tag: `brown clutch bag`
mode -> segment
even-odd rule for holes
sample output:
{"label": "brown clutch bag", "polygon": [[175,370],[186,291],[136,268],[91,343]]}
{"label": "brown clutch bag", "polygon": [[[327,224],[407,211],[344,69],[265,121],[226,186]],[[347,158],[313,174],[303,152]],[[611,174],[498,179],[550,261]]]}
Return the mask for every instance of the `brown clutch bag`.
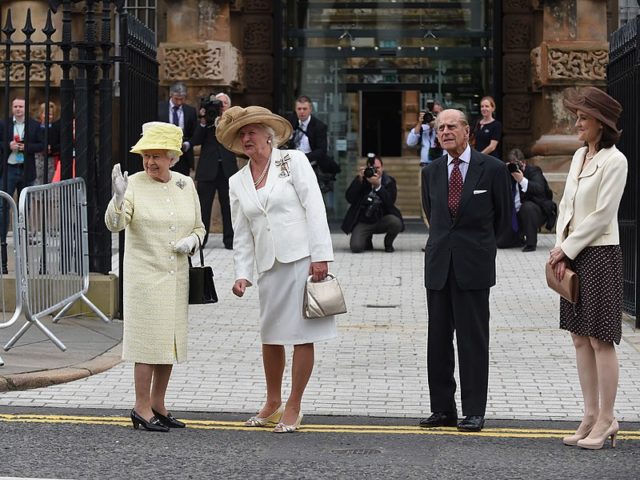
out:
{"label": "brown clutch bag", "polygon": [[563,280],[559,282],[556,278],[552,266],[546,262],[545,267],[546,280],[548,286],[566,300],[573,304],[577,303],[579,294],[579,280],[577,274],[568,268],[566,268]]}

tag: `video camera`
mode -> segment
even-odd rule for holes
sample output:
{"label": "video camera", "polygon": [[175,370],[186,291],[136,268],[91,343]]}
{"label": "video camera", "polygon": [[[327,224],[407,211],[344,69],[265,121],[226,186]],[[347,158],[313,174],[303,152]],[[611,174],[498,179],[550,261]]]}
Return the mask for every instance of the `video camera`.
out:
{"label": "video camera", "polygon": [[216,98],[215,94],[212,94],[207,97],[201,97],[200,102],[200,109],[204,109],[205,113],[204,117],[207,126],[214,126],[217,118],[221,116],[222,112],[223,102]]}
{"label": "video camera", "polygon": [[373,177],[376,173],[377,173],[378,169],[375,165],[375,154],[373,153],[368,153],[367,155],[367,159],[366,168],[365,168],[363,173],[364,177],[369,178]]}

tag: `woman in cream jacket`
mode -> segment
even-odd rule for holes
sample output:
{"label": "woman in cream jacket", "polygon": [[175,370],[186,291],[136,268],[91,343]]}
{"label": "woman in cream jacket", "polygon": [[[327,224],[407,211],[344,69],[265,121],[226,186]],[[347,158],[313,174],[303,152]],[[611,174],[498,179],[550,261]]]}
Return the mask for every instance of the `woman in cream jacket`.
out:
{"label": "woman in cream jacket", "polygon": [[[336,337],[335,320],[333,316],[316,319],[305,319],[302,314],[303,291],[308,275],[315,281],[322,281],[328,273],[328,262],[333,260],[333,251],[323,200],[314,171],[305,155],[297,150],[277,150],[277,146],[287,141],[291,134],[291,127],[288,121],[264,108],[252,106],[246,108],[232,107],[221,117],[216,134],[220,143],[230,150],[250,157],[249,163],[229,180],[230,198],[234,237],[235,296],[242,297],[246,289],[254,283],[254,262],[258,273],[257,281],[259,297],[262,350],[267,389],[266,401],[261,410],[246,422],[246,426],[259,427],[275,425],[275,433],[290,433],[299,428],[302,419],[301,400],[314,365],[314,343]],[[283,408],[281,397],[282,380],[285,363],[285,345],[294,345],[291,392]]]}
{"label": "woman in cream jacket", "polygon": [[586,143],[574,154],[559,209],[556,246],[551,250],[549,260],[558,279],[562,280],[567,266],[578,274],[580,287],[578,303],[574,305],[561,298],[560,327],[570,331],[575,348],[578,374],[584,400],[584,416],[575,434],[563,438],[563,443],[590,449],[600,449],[610,436],[614,447],[618,424],[613,413],[618,381],[618,364],[614,343],[619,344],[621,337],[622,297],[622,257],[619,241],[617,214],[627,175],[627,159],[614,145],[620,135],[616,124],[622,108],[618,102],[598,88],[587,87],[564,99],[565,107],[577,115],[578,138]]}

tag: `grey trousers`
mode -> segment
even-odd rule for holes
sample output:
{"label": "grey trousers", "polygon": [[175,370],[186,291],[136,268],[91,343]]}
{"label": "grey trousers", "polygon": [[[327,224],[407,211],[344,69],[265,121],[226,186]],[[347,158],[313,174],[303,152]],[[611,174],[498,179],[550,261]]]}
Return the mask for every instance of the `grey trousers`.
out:
{"label": "grey trousers", "polygon": [[385,233],[384,244],[385,247],[392,246],[394,240],[402,229],[402,220],[396,216],[391,214],[384,215],[376,224],[357,223],[353,229],[350,240],[350,248],[353,253],[359,253],[363,252],[371,241],[373,234],[378,234]]}

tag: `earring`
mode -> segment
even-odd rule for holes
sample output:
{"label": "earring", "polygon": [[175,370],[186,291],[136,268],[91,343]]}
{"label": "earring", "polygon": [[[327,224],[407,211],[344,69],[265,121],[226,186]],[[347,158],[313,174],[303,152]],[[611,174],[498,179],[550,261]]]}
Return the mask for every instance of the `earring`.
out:
{"label": "earring", "polygon": [[268,139],[267,142],[269,144],[271,144],[271,139]]}

